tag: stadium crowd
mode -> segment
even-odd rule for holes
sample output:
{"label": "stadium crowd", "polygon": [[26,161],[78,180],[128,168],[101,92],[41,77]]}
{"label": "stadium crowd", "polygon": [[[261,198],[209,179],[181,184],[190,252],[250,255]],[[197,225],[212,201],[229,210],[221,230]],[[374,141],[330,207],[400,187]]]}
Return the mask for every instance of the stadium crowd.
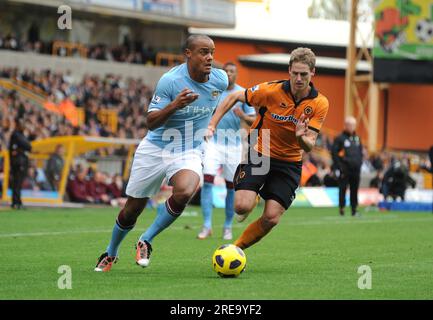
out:
{"label": "stadium crowd", "polygon": [[[51,102],[59,102],[66,98],[70,99],[76,106],[84,108],[85,120],[82,125],[75,127],[62,116],[47,110],[24,97],[17,92],[0,87],[0,148],[6,151],[14,126],[14,119],[19,118],[24,119],[24,133],[30,141],[56,136],[80,135],[127,138],[136,138],[140,139],[145,136],[147,132],[145,116],[148,104],[152,95],[152,90],[146,86],[138,79],[128,79],[124,80],[117,76],[109,75],[104,77],[92,76],[87,76],[77,81],[68,73],[55,73],[48,70],[39,72],[25,70],[21,72],[14,68],[2,68],[0,72],[0,77],[22,81],[32,85],[34,89],[43,92]],[[35,162],[31,161],[24,184],[24,189],[39,190],[56,190],[60,173],[52,174],[53,165],[49,165],[45,168],[38,168]],[[114,110],[118,116],[117,132],[112,132],[109,126],[101,122],[97,115],[101,109]],[[128,153],[125,147],[100,149],[94,154],[115,155],[124,156]],[[73,201],[80,201],[84,198],[72,195],[74,188],[68,185],[68,193]],[[108,202],[106,198],[102,199],[95,195],[90,198],[96,203]],[[99,180],[111,180],[120,178],[103,175]],[[88,171],[86,177],[90,182],[93,178],[93,171]],[[109,202],[120,197],[110,196]],[[63,151],[59,151],[58,157],[63,157]],[[76,175],[71,174],[70,181],[74,180]],[[88,191],[93,195],[93,191]]]}
{"label": "stadium crowd", "polygon": [[[151,46],[146,45],[141,42],[136,42],[132,41],[126,36],[122,44],[114,46],[110,46],[106,44],[100,43],[92,45],[81,45],[85,50],[87,58],[92,59],[110,61],[123,62],[137,64],[147,64],[154,65],[156,62],[156,56],[157,50]],[[38,35],[30,32],[29,30],[28,40],[22,40],[13,33],[8,34],[5,36],[0,35],[0,50],[2,49],[53,55],[53,46],[55,41],[44,42],[40,40]],[[61,45],[56,51],[55,54],[59,56],[68,56],[67,48]],[[82,57],[82,50],[81,52],[78,47],[72,50],[71,56]]]}
{"label": "stadium crowd", "polygon": [[[84,109],[85,121],[81,126],[74,127],[64,118],[35,105],[15,92],[2,89],[0,91],[0,105],[3,109],[1,116],[2,126],[0,130],[0,134],[3,144],[11,128],[11,121],[17,117],[24,117],[26,125],[26,130],[30,140],[52,136],[73,135],[86,135],[107,137],[136,138],[143,138],[147,131],[145,115],[153,90],[142,83],[140,79],[129,79],[123,80],[120,76],[108,75],[104,77],[88,75],[77,81],[68,73],[56,73],[49,70],[38,72],[27,70],[20,72],[15,68],[2,68],[0,72],[0,77],[24,81],[46,94],[47,100],[57,103],[66,98],[70,99],[76,106]],[[107,124],[103,124],[98,118],[97,112],[104,109],[114,110],[118,116],[118,132],[113,132]]]}

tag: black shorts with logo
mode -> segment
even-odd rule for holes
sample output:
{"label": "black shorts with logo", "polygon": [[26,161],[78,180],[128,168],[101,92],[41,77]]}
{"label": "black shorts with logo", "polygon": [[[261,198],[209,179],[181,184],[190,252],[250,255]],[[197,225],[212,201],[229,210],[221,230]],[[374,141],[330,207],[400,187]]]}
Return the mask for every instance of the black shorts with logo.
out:
{"label": "black shorts with logo", "polygon": [[264,166],[260,163],[256,164],[249,159],[248,162],[239,164],[235,173],[234,180],[234,184],[235,190],[249,190],[254,191],[260,195],[265,200],[273,199],[282,205],[287,211],[295,197],[295,190],[298,188],[300,181],[302,169],[302,161],[296,162],[287,162],[280,160],[271,158],[267,158],[270,162],[269,169],[264,172],[260,172],[259,168]]}

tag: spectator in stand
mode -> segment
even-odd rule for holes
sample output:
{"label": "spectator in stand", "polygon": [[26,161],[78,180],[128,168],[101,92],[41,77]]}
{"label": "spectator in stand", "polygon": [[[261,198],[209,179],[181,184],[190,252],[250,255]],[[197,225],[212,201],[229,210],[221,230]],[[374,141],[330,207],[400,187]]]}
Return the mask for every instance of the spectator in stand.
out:
{"label": "spectator in stand", "polygon": [[33,21],[30,26],[28,30],[27,37],[29,43],[33,45],[34,44],[40,40],[39,37],[39,27],[36,21]]}
{"label": "spectator in stand", "polygon": [[34,167],[30,166],[27,171],[27,174],[22,184],[22,189],[26,190],[30,190],[37,191],[41,190],[36,178],[37,174],[37,173]]}
{"label": "spectator in stand", "polygon": [[112,206],[118,206],[122,207],[126,203],[127,197],[125,192],[126,188],[126,186],[121,175],[117,174],[116,173],[113,177],[111,184],[108,185],[109,193],[112,199],[110,203],[111,203]]}
{"label": "spectator in stand", "polygon": [[384,168],[384,159],[385,155],[381,153],[379,154],[372,154],[370,157],[370,162],[373,167],[376,171],[382,171]]}
{"label": "spectator in stand", "polygon": [[301,177],[301,181],[300,185],[303,186],[320,186],[321,184],[320,180],[317,175],[318,170],[315,164],[312,162],[308,153],[304,152],[303,155],[302,170]]}
{"label": "spectator in stand", "polygon": [[336,174],[335,170],[332,170],[331,166],[327,165],[325,169],[325,174],[323,178],[323,185],[327,187],[338,187],[339,185],[338,178],[336,175]]}
{"label": "spectator in stand", "polygon": [[13,50],[20,50],[20,45],[19,41],[14,33],[10,33],[5,37],[3,45],[4,49]]}
{"label": "spectator in stand", "polygon": [[362,174],[366,173],[367,174],[374,172],[375,170],[374,166],[371,164],[370,159],[368,155],[368,151],[366,147],[364,145],[362,149],[363,158],[362,162],[361,169],[360,168]]}
{"label": "spectator in stand", "polygon": [[47,161],[45,170],[47,178],[50,184],[52,190],[58,190],[59,184],[61,178],[64,162],[64,158],[63,160],[65,150],[64,146],[59,144],[56,147],[54,152]]}
{"label": "spectator in stand", "polygon": [[389,169],[385,172],[382,185],[383,187],[383,192],[385,199],[392,198],[395,202],[399,197],[403,202],[405,199],[405,191],[409,185],[415,188],[416,182],[409,174],[409,170],[407,166],[402,162],[398,160],[394,160]]}
{"label": "spectator in stand", "polygon": [[95,199],[89,194],[88,182],[86,178],[88,170],[84,168],[78,167],[76,173],[75,178],[68,183],[67,190],[69,197],[72,202],[89,203],[94,203]]}
{"label": "spectator in stand", "polygon": [[106,183],[105,182],[106,178],[104,174],[103,173],[99,171],[95,171],[93,177],[88,183],[88,189],[89,195],[93,198],[94,202],[95,203],[102,204],[106,204],[110,203],[110,198],[108,194],[109,193],[109,189]]}
{"label": "spectator in stand", "polygon": [[27,172],[27,174],[24,179],[22,186],[22,190],[23,189],[36,191],[51,190],[50,186],[45,176],[44,171],[40,168],[37,167],[36,162],[33,160],[31,160]]}
{"label": "spectator in stand", "polygon": [[112,181],[108,186],[109,193],[112,198],[115,198],[126,197],[125,193],[125,189],[126,187],[121,175],[119,174],[115,174],[112,179]]}

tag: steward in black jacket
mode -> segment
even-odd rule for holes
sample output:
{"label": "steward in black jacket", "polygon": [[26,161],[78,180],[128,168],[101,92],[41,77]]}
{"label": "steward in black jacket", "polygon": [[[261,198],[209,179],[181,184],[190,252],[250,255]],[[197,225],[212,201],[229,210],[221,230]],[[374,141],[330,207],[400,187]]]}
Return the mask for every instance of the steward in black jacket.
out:
{"label": "steward in black jacket", "polygon": [[24,125],[21,119],[17,119],[15,122],[15,129],[12,134],[10,140],[9,147],[10,161],[11,165],[10,168],[11,176],[12,198],[12,202],[11,207],[13,208],[22,209],[21,192],[22,184],[27,174],[29,160],[28,159],[27,152],[31,151],[31,144],[23,133],[24,129]]}
{"label": "steward in black jacket", "polygon": [[344,215],[344,211],[347,186],[348,184],[350,187],[350,201],[352,212],[352,216],[358,215],[357,211],[358,201],[358,191],[359,187],[361,166],[363,161],[363,149],[361,141],[359,137],[355,132],[356,126],[356,119],[352,117],[347,117],[345,121],[345,127],[343,132],[335,138],[332,148],[333,167],[336,170],[339,181],[339,201],[340,215]]}

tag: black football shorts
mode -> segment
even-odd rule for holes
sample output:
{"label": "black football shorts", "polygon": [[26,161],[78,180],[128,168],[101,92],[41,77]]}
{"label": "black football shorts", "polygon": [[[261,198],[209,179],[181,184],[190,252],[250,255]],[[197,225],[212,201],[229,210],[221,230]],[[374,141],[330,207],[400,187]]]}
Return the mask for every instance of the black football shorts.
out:
{"label": "black football shorts", "polygon": [[[298,188],[300,181],[302,169],[302,162],[287,162],[275,159],[268,159],[270,162],[269,170],[262,172],[257,169],[263,165],[261,164],[255,164],[248,160],[248,162],[239,164],[235,173],[234,180],[234,184],[235,190],[249,190],[254,191],[258,194],[265,200],[273,199],[282,205],[287,211],[295,197],[295,190]],[[260,171],[258,173],[254,171]]]}

